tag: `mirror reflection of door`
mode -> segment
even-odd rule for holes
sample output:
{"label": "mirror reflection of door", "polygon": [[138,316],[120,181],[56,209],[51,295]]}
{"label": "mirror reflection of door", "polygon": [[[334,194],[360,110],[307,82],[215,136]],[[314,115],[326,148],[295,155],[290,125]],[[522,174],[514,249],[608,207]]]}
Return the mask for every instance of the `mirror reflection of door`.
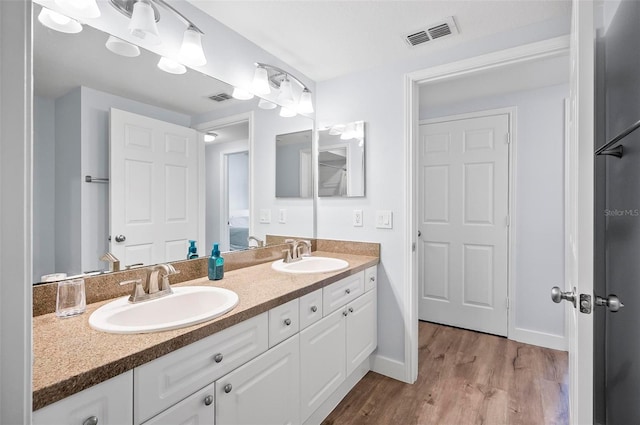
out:
{"label": "mirror reflection of door", "polygon": [[250,217],[249,152],[249,121],[241,121],[209,129],[204,132],[212,136],[209,142],[205,142],[205,228],[206,234],[204,247],[200,248],[201,255],[210,255],[213,243],[219,243],[221,252],[236,250],[247,249],[248,243]]}
{"label": "mirror reflection of door", "polygon": [[319,190],[319,196],[347,196],[348,180],[347,168],[348,158],[348,151],[346,147],[334,147],[319,151],[318,160]]}

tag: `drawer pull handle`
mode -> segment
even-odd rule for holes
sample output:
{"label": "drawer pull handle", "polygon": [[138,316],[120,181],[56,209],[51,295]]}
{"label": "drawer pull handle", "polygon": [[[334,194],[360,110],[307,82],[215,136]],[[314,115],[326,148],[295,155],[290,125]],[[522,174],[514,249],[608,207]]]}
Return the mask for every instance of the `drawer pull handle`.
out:
{"label": "drawer pull handle", "polygon": [[375,282],[375,276],[371,276],[370,279],[371,282]]}
{"label": "drawer pull handle", "polygon": [[343,316],[346,316],[344,317],[348,316],[348,312],[347,311],[343,311]]}
{"label": "drawer pull handle", "polygon": [[92,416],[88,418],[83,422],[83,425],[97,425],[98,423],[98,419],[96,416]]}
{"label": "drawer pull handle", "polygon": [[291,323],[291,319],[288,318],[284,320],[284,324],[287,326],[290,326],[292,322]]}
{"label": "drawer pull handle", "polygon": [[311,305],[311,311],[315,313],[316,311],[317,313],[318,308],[317,310],[317,306],[313,305],[312,307]]}
{"label": "drawer pull handle", "polygon": [[224,392],[228,394],[229,393],[232,391],[232,385],[230,384],[228,384],[224,386]]}
{"label": "drawer pull handle", "polygon": [[346,294],[350,294],[351,292],[352,291],[348,288],[345,290]]}
{"label": "drawer pull handle", "polygon": [[220,363],[223,359],[223,354],[219,353],[214,356],[214,360],[216,363]]}
{"label": "drawer pull handle", "polygon": [[354,311],[353,307],[349,307],[348,311],[352,313],[354,312]]}
{"label": "drawer pull handle", "polygon": [[211,395],[207,395],[204,400],[204,404],[207,406],[210,406],[213,402],[213,396]]}

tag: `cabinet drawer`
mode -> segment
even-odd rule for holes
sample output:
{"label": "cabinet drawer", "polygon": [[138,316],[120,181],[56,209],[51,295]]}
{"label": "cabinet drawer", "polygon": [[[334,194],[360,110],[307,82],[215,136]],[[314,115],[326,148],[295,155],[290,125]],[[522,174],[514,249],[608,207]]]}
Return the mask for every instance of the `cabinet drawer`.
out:
{"label": "cabinet drawer", "polygon": [[322,289],[319,289],[303,296],[299,300],[299,308],[300,330],[304,329],[317,321],[323,317],[323,310]]}
{"label": "cabinet drawer", "polygon": [[133,404],[131,396],[133,384],[133,372],[129,371],[45,407],[34,412],[32,420],[33,425],[55,424],[82,425],[88,418],[95,417],[100,425],[114,424],[112,425],[131,424],[133,419]]}
{"label": "cabinet drawer", "polygon": [[323,288],[323,313],[325,316],[335,311],[364,293],[364,271],[361,272],[343,279],[326,287]]}
{"label": "cabinet drawer", "polygon": [[135,424],[140,424],[193,393],[195,389],[199,389],[260,354],[268,349],[268,318],[266,312],[173,352],[139,367],[134,369],[134,414]]}
{"label": "cabinet drawer", "polygon": [[299,302],[297,298],[291,301],[274,308],[269,311],[269,347],[272,347],[283,341],[298,332],[300,327],[299,318]]}
{"label": "cabinet drawer", "polygon": [[213,383],[204,388],[144,423],[144,425],[164,425],[187,424],[214,425],[215,412],[214,409],[215,404],[214,401],[215,387]]}
{"label": "cabinet drawer", "polygon": [[377,266],[373,266],[365,270],[365,292],[366,292],[377,287]]}

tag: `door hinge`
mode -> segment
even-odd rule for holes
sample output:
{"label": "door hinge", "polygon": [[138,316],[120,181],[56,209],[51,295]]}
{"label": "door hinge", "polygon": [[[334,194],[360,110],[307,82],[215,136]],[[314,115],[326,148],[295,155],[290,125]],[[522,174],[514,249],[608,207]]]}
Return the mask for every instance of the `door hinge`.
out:
{"label": "door hinge", "polygon": [[507,215],[505,218],[505,222],[507,227],[510,227],[511,223],[510,215]]}
{"label": "door hinge", "polygon": [[508,132],[506,134],[506,143],[509,144],[511,143],[511,134],[512,133]]}
{"label": "door hinge", "polygon": [[508,310],[510,307],[510,302],[509,297],[506,297],[506,309]]}
{"label": "door hinge", "polygon": [[412,244],[412,252],[415,252],[416,250],[416,244],[414,241]]}

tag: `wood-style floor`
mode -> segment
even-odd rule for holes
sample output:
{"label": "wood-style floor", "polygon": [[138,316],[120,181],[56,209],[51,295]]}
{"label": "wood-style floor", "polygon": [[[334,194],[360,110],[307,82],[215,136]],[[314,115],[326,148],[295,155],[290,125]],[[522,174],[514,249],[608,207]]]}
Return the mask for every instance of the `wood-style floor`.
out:
{"label": "wood-style floor", "polygon": [[323,425],[360,424],[400,425],[533,424],[568,424],[568,353],[515,342],[504,338],[420,321],[419,330],[419,374],[415,385],[406,384],[370,371],[342,401],[323,423]]}

